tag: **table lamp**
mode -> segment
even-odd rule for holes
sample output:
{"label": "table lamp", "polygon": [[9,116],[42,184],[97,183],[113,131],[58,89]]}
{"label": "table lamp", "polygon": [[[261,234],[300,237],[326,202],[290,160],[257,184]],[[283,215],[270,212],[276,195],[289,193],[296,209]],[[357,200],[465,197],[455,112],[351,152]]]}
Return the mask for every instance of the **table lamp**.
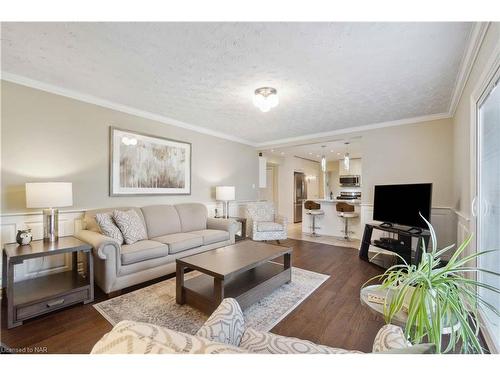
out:
{"label": "table lamp", "polygon": [[66,182],[42,182],[38,183],[25,183],[26,193],[26,204],[27,208],[43,208],[43,215],[44,241],[55,242],[58,238],[58,207],[65,207],[73,205],[72,188],[72,183]]}
{"label": "table lamp", "polygon": [[235,200],[235,187],[233,186],[217,186],[216,189],[216,200],[225,202],[224,203],[223,210],[223,217],[228,219],[229,215],[229,201],[231,201]]}

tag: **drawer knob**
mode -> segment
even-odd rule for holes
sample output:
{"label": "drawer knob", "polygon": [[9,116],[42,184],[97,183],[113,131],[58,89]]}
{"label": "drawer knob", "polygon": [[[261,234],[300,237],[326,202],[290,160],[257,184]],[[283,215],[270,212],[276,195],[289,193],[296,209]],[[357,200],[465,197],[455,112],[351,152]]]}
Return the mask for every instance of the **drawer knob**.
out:
{"label": "drawer knob", "polygon": [[63,299],[65,298],[61,298],[61,299],[51,302],[47,303],[47,306],[48,308],[56,306],[63,304],[65,300]]}

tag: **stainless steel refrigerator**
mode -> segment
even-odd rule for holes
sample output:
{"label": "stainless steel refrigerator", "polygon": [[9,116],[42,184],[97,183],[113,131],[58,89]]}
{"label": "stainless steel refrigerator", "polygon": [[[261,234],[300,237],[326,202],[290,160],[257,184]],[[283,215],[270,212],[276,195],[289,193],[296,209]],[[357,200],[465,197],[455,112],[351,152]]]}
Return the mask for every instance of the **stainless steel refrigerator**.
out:
{"label": "stainless steel refrigerator", "polygon": [[294,185],[295,189],[294,208],[294,223],[302,222],[302,216],[303,204],[307,197],[307,186],[305,176],[305,174],[300,172],[294,172]]}

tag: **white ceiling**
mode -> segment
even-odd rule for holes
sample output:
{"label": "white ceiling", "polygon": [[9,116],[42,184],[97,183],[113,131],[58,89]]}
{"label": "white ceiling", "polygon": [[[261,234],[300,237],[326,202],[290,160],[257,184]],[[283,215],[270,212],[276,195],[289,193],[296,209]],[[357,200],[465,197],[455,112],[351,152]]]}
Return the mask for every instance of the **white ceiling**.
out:
{"label": "white ceiling", "polygon": [[[471,28],[472,23],[2,23],[2,72],[24,77],[165,117],[237,138],[253,144],[364,125],[448,112],[454,89]],[[280,105],[267,113],[261,113],[252,103],[253,90],[261,86],[273,86],[279,91]]]}

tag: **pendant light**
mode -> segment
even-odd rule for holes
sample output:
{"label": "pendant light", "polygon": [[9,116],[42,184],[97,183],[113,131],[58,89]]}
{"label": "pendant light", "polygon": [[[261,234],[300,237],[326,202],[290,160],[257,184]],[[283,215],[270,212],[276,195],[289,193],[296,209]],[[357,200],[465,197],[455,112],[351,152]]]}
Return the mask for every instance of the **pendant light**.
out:
{"label": "pendant light", "polygon": [[349,171],[350,165],[350,158],[348,150],[349,142],[345,142],[346,148],[346,152],[345,152],[343,161],[344,165],[344,169],[347,171]]}
{"label": "pendant light", "polygon": [[321,161],[321,168],[322,172],[326,172],[326,159],[324,151],[325,145],[321,146],[323,150]]}

